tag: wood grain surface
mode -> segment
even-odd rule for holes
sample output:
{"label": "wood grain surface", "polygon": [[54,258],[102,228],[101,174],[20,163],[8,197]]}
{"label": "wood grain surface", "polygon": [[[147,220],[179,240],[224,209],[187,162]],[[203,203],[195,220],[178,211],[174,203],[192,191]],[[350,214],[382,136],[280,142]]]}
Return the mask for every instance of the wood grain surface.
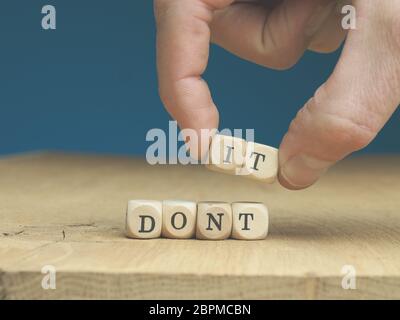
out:
{"label": "wood grain surface", "polygon": [[[39,153],[0,158],[0,299],[70,299],[74,298],[171,299],[251,299],[284,298],[323,299],[400,298],[400,156],[356,157],[345,161],[335,167],[316,185],[305,191],[288,191],[277,185],[263,185],[251,180],[211,172],[200,166],[149,166],[144,160],[124,157]],[[164,199],[242,201],[263,201],[270,209],[270,232],[266,240],[256,241],[225,240],[217,241],[159,239],[151,240],[139,240],[127,239],[124,234],[125,210],[128,199]],[[56,290],[45,290],[40,286],[44,275],[41,271],[46,264],[56,267]],[[342,289],[342,268],[345,264],[353,266],[356,272],[356,290]]]}

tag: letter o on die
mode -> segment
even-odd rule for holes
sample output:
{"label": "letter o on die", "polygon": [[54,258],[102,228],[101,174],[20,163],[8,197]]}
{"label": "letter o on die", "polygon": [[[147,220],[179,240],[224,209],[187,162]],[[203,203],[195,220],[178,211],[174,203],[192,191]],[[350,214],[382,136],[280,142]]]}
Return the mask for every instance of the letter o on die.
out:
{"label": "letter o on die", "polygon": [[197,205],[196,202],[177,200],[164,200],[163,203],[163,217],[162,236],[166,238],[186,239],[194,237],[196,224]]}

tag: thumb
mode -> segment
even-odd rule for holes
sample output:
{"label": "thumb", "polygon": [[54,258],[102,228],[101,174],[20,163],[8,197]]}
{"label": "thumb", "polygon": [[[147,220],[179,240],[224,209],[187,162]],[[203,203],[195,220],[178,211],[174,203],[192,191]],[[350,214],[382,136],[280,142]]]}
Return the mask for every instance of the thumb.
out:
{"label": "thumb", "polygon": [[313,184],[331,166],[351,153],[365,147],[374,139],[400,103],[400,33],[399,24],[396,19],[400,14],[400,4],[390,0],[381,1],[382,6],[373,5],[371,0],[354,1],[357,12],[357,29],[350,32],[340,59],[333,73],[299,112],[291,124],[280,146],[279,157],[280,166],[279,179],[282,185],[290,189],[303,189]]}

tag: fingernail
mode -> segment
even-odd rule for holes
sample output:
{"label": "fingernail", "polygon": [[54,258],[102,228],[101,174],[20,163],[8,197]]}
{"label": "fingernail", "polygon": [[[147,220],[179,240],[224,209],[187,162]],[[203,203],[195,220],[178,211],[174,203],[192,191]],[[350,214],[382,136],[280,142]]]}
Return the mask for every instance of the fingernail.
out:
{"label": "fingernail", "polygon": [[283,178],[285,186],[290,187],[294,189],[302,189],[312,185],[322,176],[333,163],[331,162],[320,160],[313,157],[307,156],[303,154],[299,154],[289,160],[281,167],[280,174],[281,178]]}
{"label": "fingernail", "polygon": [[313,14],[309,20],[307,25],[305,29],[305,32],[306,36],[311,37],[315,35],[315,34],[322,26],[327,20],[332,12],[334,11],[336,6],[335,2],[330,2],[329,4],[321,5],[318,6]]}

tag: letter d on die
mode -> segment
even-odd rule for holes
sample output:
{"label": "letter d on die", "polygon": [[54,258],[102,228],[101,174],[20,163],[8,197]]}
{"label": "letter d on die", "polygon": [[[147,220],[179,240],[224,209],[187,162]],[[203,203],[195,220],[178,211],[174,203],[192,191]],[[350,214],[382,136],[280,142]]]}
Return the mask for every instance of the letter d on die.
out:
{"label": "letter d on die", "polygon": [[126,232],[127,236],[131,238],[146,239],[157,238],[161,236],[162,224],[162,202],[153,200],[132,200],[128,202],[128,206],[126,216]]}

